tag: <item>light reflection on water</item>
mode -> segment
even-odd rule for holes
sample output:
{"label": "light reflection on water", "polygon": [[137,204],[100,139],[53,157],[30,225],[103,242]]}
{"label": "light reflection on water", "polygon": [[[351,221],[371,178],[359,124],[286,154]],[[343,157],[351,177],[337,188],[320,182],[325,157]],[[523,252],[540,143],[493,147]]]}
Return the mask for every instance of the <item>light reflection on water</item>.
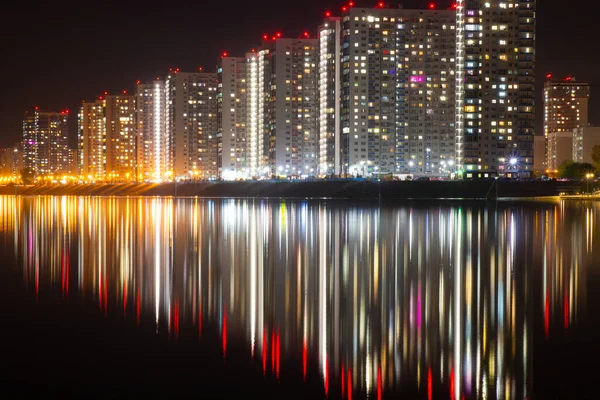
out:
{"label": "light reflection on water", "polygon": [[531,392],[534,330],[533,319],[542,318],[545,338],[574,325],[586,306],[586,280],[594,255],[598,203],[521,206],[501,203],[496,206],[446,204],[387,207],[320,202],[178,199],[164,198],[0,197],[0,232],[14,238],[11,244],[22,268],[25,282],[38,295],[40,290],[60,291],[66,297],[74,291],[87,300],[93,299],[105,313],[118,311],[137,320],[151,314],[159,331],[163,330],[176,339],[184,328],[202,334],[203,324],[212,323],[219,327],[224,358],[227,353],[227,338],[244,339],[250,356],[268,373],[279,377],[282,364],[296,362],[304,377],[313,365],[318,365],[326,393],[333,387],[346,398],[360,394],[374,396],[410,388],[430,398],[444,393],[452,398],[521,398]]}

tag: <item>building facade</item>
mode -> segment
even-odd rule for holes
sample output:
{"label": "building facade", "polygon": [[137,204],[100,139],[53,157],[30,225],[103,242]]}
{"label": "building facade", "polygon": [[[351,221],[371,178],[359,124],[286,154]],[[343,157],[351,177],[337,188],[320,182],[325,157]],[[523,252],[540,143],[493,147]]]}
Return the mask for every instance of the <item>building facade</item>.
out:
{"label": "building facade", "polygon": [[36,108],[33,112],[26,112],[23,123],[23,139],[22,143],[23,153],[23,166],[30,169],[37,175],[46,176],[69,173],[68,134],[68,111],[54,112],[41,111]]}
{"label": "building facade", "polygon": [[110,95],[106,96],[104,104],[106,144],[106,179],[110,181],[129,181],[134,179],[136,175],[136,143],[135,132],[136,128],[135,121],[135,95],[119,94],[121,95]]}
{"label": "building facade", "polygon": [[165,129],[168,149],[166,162],[167,170],[166,174],[171,179],[181,180],[192,179],[216,179],[218,175],[218,78],[216,73],[185,73],[177,71],[168,75],[165,84]]}
{"label": "building facade", "polygon": [[455,111],[455,27],[456,19],[454,10],[412,10],[379,6],[375,8],[346,8],[341,18],[327,17],[320,29],[320,133],[319,162],[321,174],[364,175],[370,176],[384,174],[447,175],[454,161]]}
{"label": "building facade", "polygon": [[553,159],[556,154],[550,150],[550,137],[552,133],[557,133],[566,132],[571,133],[576,129],[580,127],[587,127],[588,123],[588,106],[590,91],[589,84],[577,82],[575,78],[571,77],[567,77],[563,79],[552,79],[552,75],[548,75],[548,79],[544,84],[544,91],[543,95],[544,107],[544,135],[546,139],[546,148],[545,161],[549,168],[554,169],[556,163]]}
{"label": "building facade", "polygon": [[159,182],[167,179],[167,170],[166,165],[167,155],[170,150],[167,146],[168,143],[165,130],[165,86],[164,81],[158,80],[153,82],[144,84],[138,83],[136,93],[136,120],[137,162],[136,173],[138,181],[152,181]]}
{"label": "building facade", "polygon": [[572,158],[574,162],[594,164],[592,157],[593,148],[596,146],[600,146],[600,127],[587,126],[581,127],[573,129],[573,153]]}
{"label": "building facade", "polygon": [[551,132],[547,138],[547,146],[548,152],[547,165],[547,169],[554,173],[558,172],[559,166],[564,162],[573,160],[574,147],[573,132]]}
{"label": "building facade", "polygon": [[318,40],[306,37],[294,39],[277,36],[263,42],[262,48],[257,52],[248,54],[251,91],[249,118],[251,122],[251,169],[258,176],[306,177],[318,175]]}
{"label": "building facade", "polygon": [[105,100],[101,96],[98,100],[91,102],[83,102],[79,112],[78,125],[78,170],[83,179],[90,181],[103,181],[106,177],[106,133]]}
{"label": "building facade", "polygon": [[535,72],[535,0],[458,0],[456,4],[457,53],[456,80],[456,154],[459,170],[466,177],[504,176],[509,177],[519,176],[528,177],[533,173],[533,144],[534,140],[535,92],[534,82]]}
{"label": "building facade", "polygon": [[246,61],[246,57],[230,57],[224,56],[218,69],[219,87],[218,99],[219,103],[218,109],[219,119],[219,138],[220,142],[219,155],[220,177],[225,180],[245,179],[250,177],[248,152],[249,148],[248,134],[249,128],[248,122],[249,108],[249,79],[248,75],[249,65]]}

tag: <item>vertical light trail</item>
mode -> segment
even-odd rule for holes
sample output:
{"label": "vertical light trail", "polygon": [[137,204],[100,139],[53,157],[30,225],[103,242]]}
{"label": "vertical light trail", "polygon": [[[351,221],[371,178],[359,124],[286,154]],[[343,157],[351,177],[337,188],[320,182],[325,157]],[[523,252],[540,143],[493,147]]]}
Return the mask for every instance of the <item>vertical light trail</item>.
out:
{"label": "vertical light trail", "polygon": [[154,176],[157,181],[161,181],[163,174],[161,168],[161,164],[162,150],[161,142],[163,135],[160,122],[161,118],[161,86],[159,83],[155,83],[154,90],[154,127],[153,131],[154,135]]}

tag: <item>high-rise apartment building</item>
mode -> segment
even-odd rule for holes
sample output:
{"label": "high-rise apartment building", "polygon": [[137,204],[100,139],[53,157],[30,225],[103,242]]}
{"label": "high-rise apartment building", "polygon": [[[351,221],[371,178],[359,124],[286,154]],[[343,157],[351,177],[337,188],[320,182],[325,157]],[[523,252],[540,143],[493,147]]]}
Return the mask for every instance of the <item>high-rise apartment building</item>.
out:
{"label": "high-rise apartment building", "polygon": [[218,78],[216,73],[185,73],[177,71],[170,73],[167,77],[165,85],[165,127],[168,151],[166,160],[167,170],[167,176],[172,179],[215,179],[218,175]]}
{"label": "high-rise apartment building", "polygon": [[572,161],[579,163],[585,163],[594,164],[592,157],[593,150],[595,146],[600,146],[600,127],[588,126],[573,129],[573,148]]}
{"label": "high-rise apartment building", "polygon": [[165,88],[164,81],[157,80],[153,82],[145,84],[138,83],[137,88],[136,101],[137,170],[136,172],[138,181],[161,181],[167,179],[167,170],[166,165],[167,155],[169,151],[167,147],[167,139],[165,129]]}
{"label": "high-rise apartment building", "polygon": [[23,167],[23,160],[22,145],[23,144],[19,143],[14,146],[2,149],[0,149],[0,175],[4,177],[19,177],[21,170]]}
{"label": "high-rise apartment building", "polygon": [[310,176],[318,174],[318,62],[318,40],[306,37],[294,39],[281,37],[277,35],[270,40],[265,40],[260,50],[247,56],[250,91],[248,118],[250,125],[250,169],[252,175],[266,176],[270,175],[287,176]]}
{"label": "high-rise apartment building", "polygon": [[235,57],[223,56],[218,70],[219,84],[219,106],[220,170],[220,177],[225,180],[231,180],[250,177],[248,150],[248,130],[249,96],[248,87],[249,83],[248,74],[248,64],[245,57]]}
{"label": "high-rise apartment building", "polygon": [[49,112],[41,111],[36,108],[33,112],[26,112],[23,123],[23,139],[22,143],[23,151],[23,161],[24,167],[29,168],[37,175],[51,175],[55,174],[68,173],[68,111],[56,112]]}
{"label": "high-rise apartment building", "polygon": [[457,51],[456,84],[456,150],[457,164],[466,177],[507,176],[531,176],[533,169],[533,157],[535,97],[534,79],[535,73],[535,0],[457,0],[456,7]]}
{"label": "high-rise apartment building", "polygon": [[577,82],[575,78],[569,77],[560,80],[556,79],[552,79],[552,75],[547,75],[548,80],[544,84],[544,91],[543,95],[544,107],[544,135],[546,139],[546,153],[545,162],[549,169],[554,170],[558,167],[555,156],[555,152],[549,150],[557,146],[549,142],[558,135],[551,134],[565,132],[572,133],[576,128],[588,126],[588,106],[590,91],[589,85],[586,83]]}
{"label": "high-rise apartment building", "polygon": [[109,181],[116,182],[134,180],[136,171],[135,103],[135,96],[123,94],[121,95],[107,95],[93,102],[84,102],[79,112],[78,157],[78,171],[85,179],[99,181]]}
{"label": "high-rise apartment building", "polygon": [[106,176],[106,139],[105,100],[101,97],[93,102],[83,102],[79,112],[78,121],[78,169],[80,176],[87,180],[104,180]]}
{"label": "high-rise apartment building", "polygon": [[320,133],[319,162],[321,174],[334,174],[366,175],[400,173],[423,175],[446,175],[454,161],[455,109],[454,98],[455,76],[455,10],[411,10],[381,5],[375,8],[346,7],[341,19],[328,16],[320,28]]}
{"label": "high-rise apartment building", "polygon": [[104,106],[106,126],[105,128],[106,136],[106,169],[107,179],[111,181],[128,181],[133,180],[136,176],[136,163],[135,112],[135,95],[119,94],[121,95],[110,95],[106,96]]}

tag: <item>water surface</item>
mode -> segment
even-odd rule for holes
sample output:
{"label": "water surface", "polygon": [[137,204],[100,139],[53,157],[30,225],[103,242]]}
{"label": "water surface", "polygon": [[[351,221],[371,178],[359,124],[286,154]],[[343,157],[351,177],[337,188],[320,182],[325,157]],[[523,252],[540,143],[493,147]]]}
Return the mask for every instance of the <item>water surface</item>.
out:
{"label": "water surface", "polygon": [[3,381],[44,384],[41,390],[69,391],[91,396],[136,394],[217,393],[227,397],[239,390],[268,397],[405,398],[588,398],[596,390],[598,346],[600,244],[599,203],[409,203],[394,205],[316,201],[223,200],[158,198],[0,197],[0,228],[2,351],[5,356]]}

